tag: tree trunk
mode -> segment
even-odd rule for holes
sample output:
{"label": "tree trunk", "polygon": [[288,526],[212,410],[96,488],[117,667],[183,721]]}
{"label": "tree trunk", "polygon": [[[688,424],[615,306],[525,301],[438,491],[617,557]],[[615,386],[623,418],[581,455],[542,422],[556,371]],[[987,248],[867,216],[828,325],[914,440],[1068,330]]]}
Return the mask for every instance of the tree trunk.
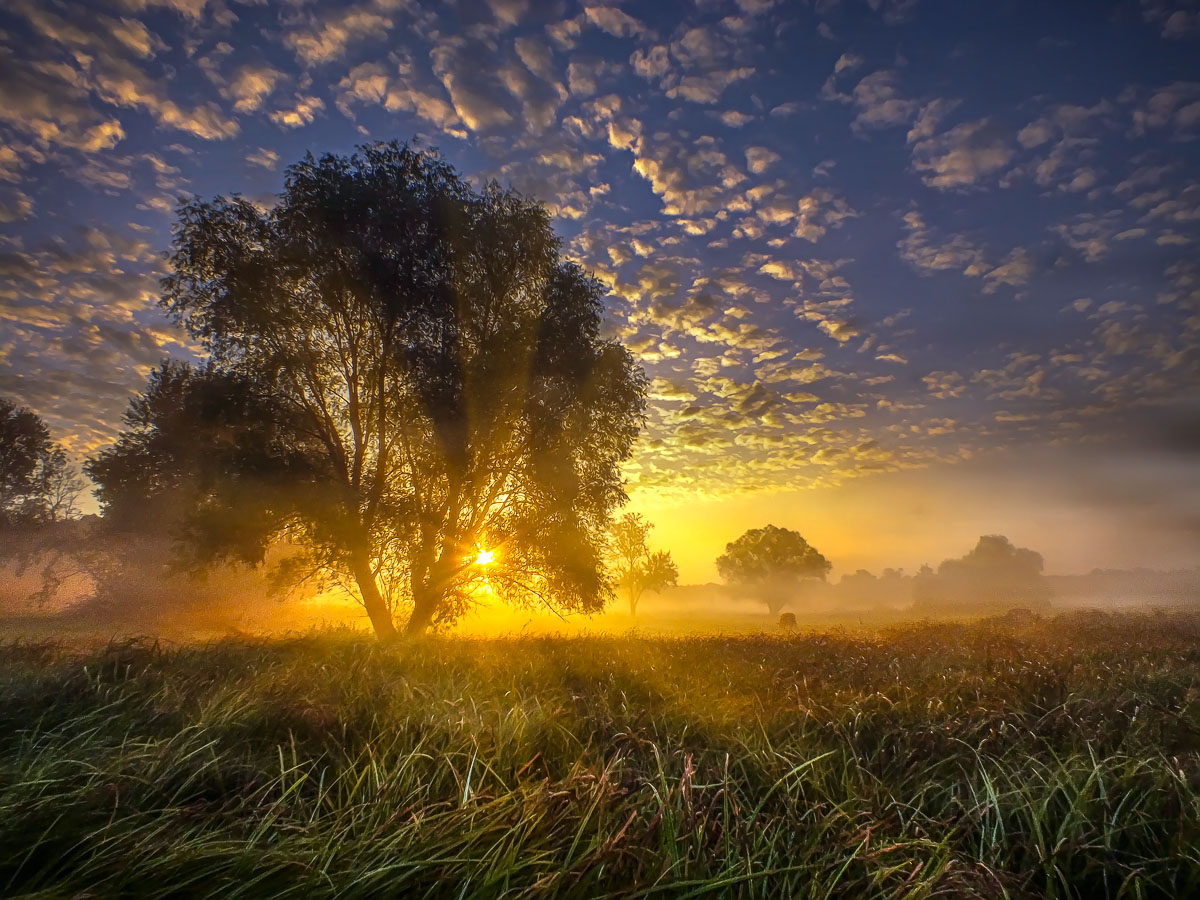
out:
{"label": "tree trunk", "polygon": [[445,596],[451,578],[452,566],[444,552],[437,561],[422,567],[413,573],[410,583],[413,599],[413,611],[404,630],[407,636],[416,637],[424,634],[433,622]]}
{"label": "tree trunk", "polygon": [[377,636],[381,640],[392,640],[398,636],[389,608],[380,591],[368,559],[364,556],[355,558],[352,563],[353,573],[359,588],[363,604]]}
{"label": "tree trunk", "polygon": [[414,604],[412,614],[405,628],[405,634],[412,637],[423,635],[431,625],[439,603],[439,599],[434,591],[424,590],[418,593],[414,591]]}

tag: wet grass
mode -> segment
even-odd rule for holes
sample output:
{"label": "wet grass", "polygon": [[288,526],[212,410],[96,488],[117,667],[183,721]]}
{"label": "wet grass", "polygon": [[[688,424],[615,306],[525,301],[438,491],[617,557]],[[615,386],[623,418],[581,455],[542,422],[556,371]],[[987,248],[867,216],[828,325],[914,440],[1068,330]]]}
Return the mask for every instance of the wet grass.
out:
{"label": "wet grass", "polygon": [[917,625],[870,636],[819,634],[783,637],[439,639],[387,649],[348,632],[176,647],[131,641],[88,653],[43,643],[12,643],[0,651],[0,895],[12,897],[771,897],[1200,897],[1200,617],[1075,615],[1016,630],[998,625]]}

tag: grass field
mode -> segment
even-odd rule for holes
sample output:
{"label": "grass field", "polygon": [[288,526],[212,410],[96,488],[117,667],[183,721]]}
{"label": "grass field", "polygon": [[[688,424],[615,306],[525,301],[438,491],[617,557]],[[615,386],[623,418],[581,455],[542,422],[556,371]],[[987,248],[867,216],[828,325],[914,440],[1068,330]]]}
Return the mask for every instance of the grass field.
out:
{"label": "grass field", "polygon": [[87,651],[41,643],[11,643],[0,654],[0,895],[11,897],[854,897],[1200,897],[1200,617],[1066,616],[1018,630],[997,625],[916,625],[872,635],[816,634],[782,637],[433,639],[409,646],[383,647],[350,632],[164,648],[138,641]]}

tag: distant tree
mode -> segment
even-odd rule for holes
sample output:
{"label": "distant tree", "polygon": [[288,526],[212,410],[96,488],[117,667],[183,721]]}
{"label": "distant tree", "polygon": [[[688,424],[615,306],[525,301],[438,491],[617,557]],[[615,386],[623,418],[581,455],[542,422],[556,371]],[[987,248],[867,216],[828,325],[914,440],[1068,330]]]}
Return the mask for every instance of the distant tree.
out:
{"label": "distant tree", "polygon": [[48,428],[38,414],[0,396],[0,563],[13,578],[0,579],[4,593],[20,601],[40,605],[57,595],[62,584],[79,574],[79,564],[73,555],[63,550],[65,536],[74,533],[78,511],[76,502],[84,486],[62,447],[52,439]]}
{"label": "distant tree", "polygon": [[902,569],[885,568],[880,576],[864,569],[858,569],[854,573],[844,574],[840,579],[831,595],[842,608],[860,608],[907,605],[911,598],[914,579],[905,575]]}
{"label": "distant tree", "polygon": [[939,567],[939,574],[943,575],[983,573],[989,575],[1001,575],[1021,580],[1035,579],[1042,574],[1044,563],[1043,557],[1035,551],[1014,546],[1008,538],[1002,535],[987,535],[980,537],[975,547],[961,558],[944,560]]}
{"label": "distant tree", "polygon": [[38,414],[0,396],[0,528],[25,527],[51,524],[72,517],[76,512],[76,500],[84,487],[61,446],[52,441],[49,430]]}
{"label": "distant tree", "polygon": [[912,597],[915,607],[928,606],[937,596],[937,575],[929,564],[923,563],[914,577],[912,583]]}
{"label": "distant tree", "polygon": [[927,567],[923,567],[914,589],[914,601],[918,607],[1003,610],[1012,607],[1043,607],[1048,606],[1051,592],[1042,572],[1044,563],[1041,555],[1033,550],[1016,547],[1004,535],[987,535],[979,538],[976,546],[962,557],[944,560],[939,566],[935,575]]}
{"label": "distant tree", "polygon": [[718,572],[729,583],[754,590],[763,596],[772,615],[777,615],[785,604],[793,597],[804,579],[824,580],[833,565],[798,533],[788,529],[769,525],[762,528],[748,530],[735,541],[728,544],[724,552],[716,561]]}
{"label": "distant tree", "polygon": [[392,143],[361,147],[353,156],[307,157],[289,168],[280,201],[268,211],[238,197],[182,205],[162,305],[206,347],[212,361],[203,368],[162,367],[131,410],[125,434],[89,468],[108,514],[161,491],[177,511],[182,544],[200,562],[231,558],[258,563],[271,543],[284,539],[304,552],[289,559],[296,576],[325,576],[357,593],[380,637],[396,633],[395,615],[405,609],[410,634],[459,615],[484,588],[513,603],[545,603],[569,610],[598,611],[611,594],[601,554],[612,511],[625,500],[620,470],[642,423],[645,377],[627,350],[600,336],[603,286],[564,258],[543,206],[492,184],[476,191],[436,154]]}
{"label": "distant tree", "polygon": [[615,582],[629,600],[631,616],[636,616],[639,601],[646,591],[657,593],[678,583],[678,568],[667,551],[650,551],[647,538],[653,526],[638,514],[625,514],[612,528],[610,550]]}

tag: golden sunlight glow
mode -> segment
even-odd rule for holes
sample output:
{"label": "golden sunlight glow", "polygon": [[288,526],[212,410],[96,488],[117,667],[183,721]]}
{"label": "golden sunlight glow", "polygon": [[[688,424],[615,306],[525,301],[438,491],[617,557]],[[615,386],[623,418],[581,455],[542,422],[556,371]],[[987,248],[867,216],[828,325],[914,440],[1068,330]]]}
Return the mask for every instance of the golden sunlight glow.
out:
{"label": "golden sunlight glow", "polygon": [[481,566],[486,566],[492,562],[495,556],[494,551],[485,549],[480,549],[478,556],[475,560],[475,564]]}

